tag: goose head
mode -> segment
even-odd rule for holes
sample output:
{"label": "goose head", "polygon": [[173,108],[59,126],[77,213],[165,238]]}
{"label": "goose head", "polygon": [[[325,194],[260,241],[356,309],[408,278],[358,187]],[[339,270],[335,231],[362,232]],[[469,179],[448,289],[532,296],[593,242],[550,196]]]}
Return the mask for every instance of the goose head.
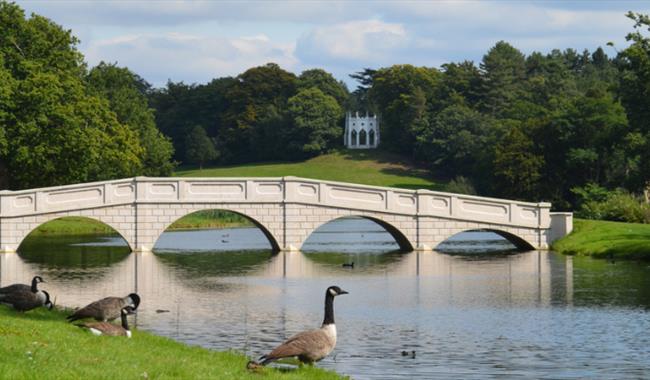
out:
{"label": "goose head", "polygon": [[43,283],[45,282],[42,278],[41,276],[37,276],[33,277],[31,285],[31,290],[34,294],[35,293],[38,291],[38,285],[39,283]]}
{"label": "goose head", "polygon": [[[141,300],[139,295],[135,293],[132,293],[127,296],[127,303],[130,304],[127,306],[131,306],[134,312],[137,308],[138,308]],[[130,299],[130,303],[128,300],[128,299]]]}
{"label": "goose head", "polygon": [[53,307],[54,306],[50,298],[50,296],[48,292],[43,290],[41,291],[45,296],[45,301],[43,305],[45,307],[49,310],[51,310]]}
{"label": "goose head", "polygon": [[340,287],[336,286],[330,286],[327,290],[327,294],[332,296],[333,297],[334,297],[345,294],[350,294],[346,291],[341,289]]}
{"label": "goose head", "polygon": [[121,313],[124,315],[130,315],[137,314],[137,310],[133,307],[131,306],[127,306],[121,309]]}

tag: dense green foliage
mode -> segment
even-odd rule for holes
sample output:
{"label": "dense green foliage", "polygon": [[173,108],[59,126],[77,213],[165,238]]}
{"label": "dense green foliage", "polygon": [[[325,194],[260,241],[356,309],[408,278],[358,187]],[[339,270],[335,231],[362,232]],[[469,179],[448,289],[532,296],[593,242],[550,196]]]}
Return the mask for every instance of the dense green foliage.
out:
{"label": "dense green foliage", "polygon": [[[83,57],[76,48],[78,41],[72,34],[45,18],[37,15],[26,18],[23,11],[16,4],[0,2],[0,103],[0,168],[2,187],[21,188],[110,179],[148,173],[150,169],[166,165],[166,172],[170,171],[169,150],[163,152],[155,151],[150,146],[157,144],[152,137],[161,138],[153,123],[143,93],[124,100],[137,78],[127,70],[104,65],[94,70],[88,76]],[[117,83],[111,83],[111,78],[127,78]],[[123,106],[130,103],[130,110]]]}
{"label": "dense green foliage", "polygon": [[293,160],[316,156],[339,146],[342,133],[343,110],[349,98],[347,87],[322,69],[306,70],[298,77],[274,64],[269,64],[249,69],[235,78],[219,78],[205,85],[190,85],[169,82],[165,88],[152,91],[149,95],[152,105],[157,109],[156,120],[161,130],[172,138],[176,147],[176,159],[189,163],[186,152],[189,148],[184,140],[189,130],[196,124],[205,127],[208,136],[213,139],[218,150],[220,163],[238,163],[273,160]]}
{"label": "dense green foliage", "polygon": [[316,367],[304,366],[292,371],[282,371],[270,368],[263,368],[257,371],[246,370],[247,357],[234,351],[217,352],[177,342],[134,329],[132,338],[96,336],[65,321],[66,312],[57,310],[49,311],[41,308],[25,313],[17,313],[4,306],[0,306],[0,317],[3,322],[0,328],[0,373],[4,379],[110,379],[114,378],[133,379],[143,378],[160,379],[340,379],[339,375]]}
{"label": "dense green foliage", "polygon": [[203,127],[197,125],[190,129],[188,134],[185,139],[185,160],[187,163],[196,164],[202,169],[203,164],[208,161],[216,159],[218,157],[218,153],[212,140],[208,136]]}
{"label": "dense green foliage", "polygon": [[139,158],[143,166],[142,174],[150,176],[166,176],[171,174],[174,166],[171,160],[173,148],[169,139],[160,133],[155,123],[153,109],[149,108],[146,93],[149,86],[144,80],[126,68],[120,68],[115,65],[102,62],[91,70],[86,78],[90,92],[108,99],[112,111],[114,111],[119,122],[127,126],[137,134],[140,145],[143,149],[142,154]]}
{"label": "dense green foliage", "polygon": [[574,219],[574,232],[554,243],[552,249],[558,252],[566,254],[590,256],[613,259],[617,258],[624,259],[635,259],[650,260],[650,226],[646,224],[640,224]]}

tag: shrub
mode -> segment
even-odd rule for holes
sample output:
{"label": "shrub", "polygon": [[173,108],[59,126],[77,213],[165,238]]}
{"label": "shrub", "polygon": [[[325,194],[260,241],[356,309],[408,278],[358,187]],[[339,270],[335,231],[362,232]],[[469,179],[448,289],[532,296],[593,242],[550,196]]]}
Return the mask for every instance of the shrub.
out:
{"label": "shrub", "polygon": [[477,193],[471,181],[467,178],[462,176],[458,176],[449,182],[445,187],[445,191],[453,193],[465,194],[470,195],[476,195]]}
{"label": "shrub", "polygon": [[636,223],[650,223],[650,205],[646,203],[640,198],[621,189],[618,189],[612,192],[608,192],[604,198],[600,197],[603,194],[598,191],[597,196],[583,202],[576,216],[588,219],[596,219]]}

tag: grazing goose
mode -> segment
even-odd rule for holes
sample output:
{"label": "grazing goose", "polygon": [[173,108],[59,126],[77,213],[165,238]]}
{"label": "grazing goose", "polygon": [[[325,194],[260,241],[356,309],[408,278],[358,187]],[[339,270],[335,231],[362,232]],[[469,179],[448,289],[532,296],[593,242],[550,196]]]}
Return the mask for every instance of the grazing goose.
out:
{"label": "grazing goose", "polygon": [[136,313],[136,310],[132,306],[127,306],[121,309],[121,326],[116,325],[108,322],[87,322],[76,326],[87,329],[95,335],[120,336],[125,336],[130,339],[131,335],[131,332],[128,325],[127,315]]}
{"label": "grazing goose", "polygon": [[94,318],[95,320],[104,322],[111,321],[117,318],[121,315],[121,310],[126,306],[131,306],[135,312],[140,303],[140,298],[136,293],[132,293],[125,297],[107,297],[92,303],[76,311],[66,319],[70,322],[80,319],[89,318]]}
{"label": "grazing goose", "polygon": [[47,309],[52,309],[53,305],[50,299],[49,293],[43,290],[39,290],[35,292],[31,292],[31,288],[27,287],[27,290],[18,288],[12,292],[0,293],[0,303],[10,306],[18,311],[25,312],[44,305]]}
{"label": "grazing goose", "polygon": [[30,291],[34,293],[38,292],[37,284],[46,282],[40,276],[36,276],[32,278],[31,286],[23,284],[14,284],[1,288],[0,289],[0,294],[5,294],[15,292],[20,290],[23,291]]}
{"label": "grazing goose", "polygon": [[333,301],[336,296],[349,293],[336,286],[331,286],[326,290],[325,301],[325,311],[323,323],[320,329],[316,329],[298,333],[277,347],[268,354],[261,357],[261,364],[265,365],[270,362],[281,358],[292,357],[297,357],[301,362],[310,364],[320,360],[327,356],[335,348],[337,336],[334,318]]}

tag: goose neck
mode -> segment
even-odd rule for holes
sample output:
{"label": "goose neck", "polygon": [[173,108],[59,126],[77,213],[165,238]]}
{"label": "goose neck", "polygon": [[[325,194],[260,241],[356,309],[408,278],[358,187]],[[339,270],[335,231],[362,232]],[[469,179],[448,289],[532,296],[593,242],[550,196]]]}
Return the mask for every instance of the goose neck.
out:
{"label": "goose neck", "polygon": [[334,308],[333,306],[334,298],[331,294],[327,293],[325,299],[325,311],[324,316],[323,325],[333,324],[335,323],[334,316]]}

